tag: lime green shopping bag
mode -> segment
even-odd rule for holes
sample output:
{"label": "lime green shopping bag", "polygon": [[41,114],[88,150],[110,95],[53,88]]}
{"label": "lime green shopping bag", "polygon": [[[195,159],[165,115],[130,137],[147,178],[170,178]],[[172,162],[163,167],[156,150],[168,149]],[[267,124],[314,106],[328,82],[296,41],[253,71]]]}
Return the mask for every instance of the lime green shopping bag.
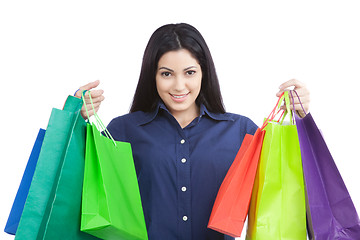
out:
{"label": "lime green shopping bag", "polygon": [[306,215],[304,185],[301,156],[296,126],[293,121],[289,107],[289,102],[288,91],[284,95],[287,108],[287,112],[290,117],[290,123],[280,122],[269,122],[265,128],[266,133],[264,138],[263,145],[252,195],[248,217],[248,226],[246,239],[251,240],[306,240]]}
{"label": "lime green shopping bag", "polygon": [[[87,127],[85,166],[82,201],[81,230],[88,233],[103,239],[132,240],[143,240],[148,239],[139,190],[135,168],[132,155],[132,151],[130,143],[114,141],[105,128],[105,133],[108,137],[103,136],[97,128],[95,124],[88,124]],[[96,123],[102,128],[104,127],[95,113]]]}

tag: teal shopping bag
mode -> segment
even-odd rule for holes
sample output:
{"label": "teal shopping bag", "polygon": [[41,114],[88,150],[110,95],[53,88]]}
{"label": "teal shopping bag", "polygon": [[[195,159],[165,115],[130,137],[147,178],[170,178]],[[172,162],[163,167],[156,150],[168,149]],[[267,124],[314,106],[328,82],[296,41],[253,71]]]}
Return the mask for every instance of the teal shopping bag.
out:
{"label": "teal shopping bag", "polygon": [[79,113],[82,106],[82,100],[69,95],[63,110],[53,109],[50,117],[37,164],[28,195],[15,237],[16,240],[73,240],[98,239],[80,231],[80,219],[81,197],[84,163],[86,124]]}

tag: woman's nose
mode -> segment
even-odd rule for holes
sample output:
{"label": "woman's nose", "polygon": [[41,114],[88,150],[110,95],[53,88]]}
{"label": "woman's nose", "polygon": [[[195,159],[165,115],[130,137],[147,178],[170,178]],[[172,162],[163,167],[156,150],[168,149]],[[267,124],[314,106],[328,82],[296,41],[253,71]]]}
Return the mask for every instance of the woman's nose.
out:
{"label": "woman's nose", "polygon": [[184,78],[182,77],[176,77],[175,82],[175,87],[174,85],[175,90],[180,92],[181,91],[185,89],[186,87],[186,83]]}

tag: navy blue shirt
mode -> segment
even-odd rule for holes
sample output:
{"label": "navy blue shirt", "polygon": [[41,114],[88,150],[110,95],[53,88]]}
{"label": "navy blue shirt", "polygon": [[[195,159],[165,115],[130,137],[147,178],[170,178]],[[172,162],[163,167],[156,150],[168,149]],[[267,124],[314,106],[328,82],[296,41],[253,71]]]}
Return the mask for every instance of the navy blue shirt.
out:
{"label": "navy blue shirt", "polygon": [[[200,116],[195,119],[185,128],[181,128],[177,121],[169,112],[164,104],[160,102],[156,111],[149,113],[139,111],[115,118],[110,123],[107,128],[116,141],[131,142],[140,191],[149,240],[211,240],[224,239],[224,235],[207,228],[208,223],[212,208],[219,188],[242,143],[245,133],[254,134],[257,127],[251,120],[243,116],[229,113],[221,114],[210,113],[203,104],[200,108]],[[226,237],[225,239],[234,239]]]}

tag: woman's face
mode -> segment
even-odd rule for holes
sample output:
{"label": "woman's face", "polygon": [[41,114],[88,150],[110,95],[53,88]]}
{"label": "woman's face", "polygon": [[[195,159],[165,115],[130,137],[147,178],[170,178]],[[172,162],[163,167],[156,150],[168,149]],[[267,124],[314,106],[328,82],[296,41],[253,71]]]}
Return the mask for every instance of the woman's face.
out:
{"label": "woman's face", "polygon": [[191,115],[198,115],[199,110],[195,102],[195,101],[199,94],[201,86],[202,74],[201,68],[196,58],[193,57],[189,51],[185,49],[167,52],[159,59],[156,77],[156,84],[158,93],[168,109],[175,116],[186,114]]}

